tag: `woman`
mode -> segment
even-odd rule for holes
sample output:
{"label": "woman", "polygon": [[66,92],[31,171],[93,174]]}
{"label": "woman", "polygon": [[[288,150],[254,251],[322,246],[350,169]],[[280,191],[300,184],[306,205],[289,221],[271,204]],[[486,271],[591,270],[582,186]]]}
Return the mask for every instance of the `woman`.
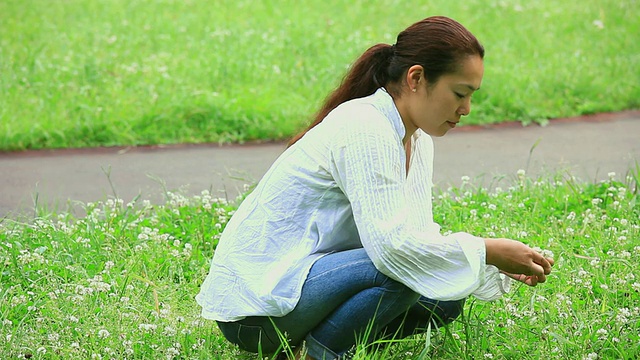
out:
{"label": "woman", "polygon": [[216,320],[226,339],[251,352],[274,353],[281,344],[279,334],[284,334],[292,346],[305,345],[308,359],[333,359],[344,355],[359,341],[370,342],[385,336],[404,337],[424,330],[429,324],[444,325],[459,316],[466,296],[472,295],[485,300],[496,299],[507,290],[511,277],[532,286],[545,281],[553,263],[521,242],[507,239],[482,239],[463,232],[441,236],[439,225],[433,222],[431,197],[433,150],[432,136],[442,136],[470,112],[471,95],[481,87],[484,50],[476,38],[458,22],[444,17],[429,17],[400,32],[395,45],[377,44],[366,51],[356,62],[338,89],[331,94],[310,127],[295,137],[227,224],[212,261],[211,269],[197,297],[204,318]]}

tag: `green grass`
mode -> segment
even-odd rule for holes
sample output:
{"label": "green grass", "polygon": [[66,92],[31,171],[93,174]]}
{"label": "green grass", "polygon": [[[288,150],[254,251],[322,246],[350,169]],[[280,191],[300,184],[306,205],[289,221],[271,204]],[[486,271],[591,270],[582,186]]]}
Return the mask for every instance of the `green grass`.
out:
{"label": "green grass", "polygon": [[[168,192],[166,204],[154,206],[145,202],[128,204],[112,199],[85,205],[86,217],[40,211],[34,218],[0,221],[0,358],[21,358],[31,353],[33,359],[141,358],[152,359],[257,359],[252,355],[240,351],[226,342],[213,322],[201,320],[194,297],[206,273],[221,231],[236,207],[205,192],[190,198]],[[478,189],[466,182],[459,188],[436,191],[434,213],[445,231],[467,231],[477,235],[514,238],[555,253],[556,265],[547,282],[535,288],[516,286],[509,295],[490,303],[468,300],[464,317],[445,329],[433,330],[431,337],[419,336],[394,342],[376,352],[362,345],[357,348],[355,359],[396,359],[419,358],[456,359],[634,359],[640,357],[640,245],[640,204],[638,190],[640,174],[589,184],[565,176],[531,179],[521,172],[510,179],[508,188]]]}
{"label": "green grass", "polygon": [[480,38],[487,50],[485,79],[467,123],[491,123],[508,121],[541,122],[551,118],[640,107],[640,89],[637,85],[640,47],[636,34],[640,33],[639,4],[636,0],[589,0],[580,2],[534,1],[431,1],[412,4],[396,1],[217,1],[69,0],[63,1],[9,0],[0,2],[0,151],[28,149],[209,142],[231,142],[287,138],[306,124],[328,92],[336,86],[351,62],[369,46],[378,42],[394,43],[396,34],[410,24],[430,15],[448,15],[460,21]]}

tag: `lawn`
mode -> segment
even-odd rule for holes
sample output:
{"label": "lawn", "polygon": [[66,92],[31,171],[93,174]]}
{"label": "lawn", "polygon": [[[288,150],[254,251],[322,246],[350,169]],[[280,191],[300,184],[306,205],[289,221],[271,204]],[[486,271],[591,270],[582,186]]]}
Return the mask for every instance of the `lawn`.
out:
{"label": "lawn", "polygon": [[[207,192],[190,198],[168,192],[166,203],[159,205],[134,201],[127,203],[117,199],[85,204],[86,216],[80,217],[67,213],[56,214],[43,210],[34,218],[0,221],[0,358],[63,359],[258,359],[229,345],[212,322],[201,319],[194,297],[207,271],[220,234],[241,198],[231,203],[214,198]],[[512,176],[508,188],[482,189],[464,181],[460,188],[436,189],[434,215],[445,231],[467,231],[480,236],[513,238],[554,253],[556,265],[547,282],[535,288],[518,286],[497,302],[466,301],[465,316],[444,329],[433,330],[431,338],[423,335],[392,343],[376,353],[363,345],[358,348],[355,359],[637,359],[640,355],[640,228],[639,173],[620,179],[611,173],[609,181],[585,183],[564,175],[533,179],[521,172]]]}
{"label": "lawn", "polygon": [[335,88],[353,60],[369,46],[379,42],[394,43],[396,34],[412,23],[433,14],[454,17],[474,32],[487,48],[485,79],[481,90],[474,98],[473,114],[464,123],[481,124],[511,121],[544,123],[547,119],[581,114],[639,108],[640,28],[640,3],[634,0],[530,1],[473,0],[456,2],[437,0],[409,4],[393,0],[371,2],[359,1],[262,1],[28,0],[8,0],[0,2],[0,151],[29,149],[210,142],[224,143],[288,138],[306,124],[330,90]]}

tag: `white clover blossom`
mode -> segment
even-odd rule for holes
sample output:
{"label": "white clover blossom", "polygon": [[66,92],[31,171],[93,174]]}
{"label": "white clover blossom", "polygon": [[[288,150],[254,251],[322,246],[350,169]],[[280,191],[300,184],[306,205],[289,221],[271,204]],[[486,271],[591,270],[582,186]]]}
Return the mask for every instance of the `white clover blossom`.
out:
{"label": "white clover blossom", "polygon": [[597,360],[598,358],[598,354],[596,353],[589,353],[582,359],[587,360]]}
{"label": "white clover blossom", "polygon": [[155,324],[154,324],[143,323],[138,325],[139,330],[147,331],[149,332],[153,331],[157,329],[157,325]]}

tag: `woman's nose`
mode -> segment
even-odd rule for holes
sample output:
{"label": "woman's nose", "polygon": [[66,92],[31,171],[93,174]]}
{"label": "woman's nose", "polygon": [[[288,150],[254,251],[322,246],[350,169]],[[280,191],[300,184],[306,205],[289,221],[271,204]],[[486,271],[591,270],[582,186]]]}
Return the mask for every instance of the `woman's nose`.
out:
{"label": "woman's nose", "polygon": [[471,106],[470,101],[471,100],[467,101],[462,105],[458,108],[458,114],[462,116],[465,116],[469,115]]}

